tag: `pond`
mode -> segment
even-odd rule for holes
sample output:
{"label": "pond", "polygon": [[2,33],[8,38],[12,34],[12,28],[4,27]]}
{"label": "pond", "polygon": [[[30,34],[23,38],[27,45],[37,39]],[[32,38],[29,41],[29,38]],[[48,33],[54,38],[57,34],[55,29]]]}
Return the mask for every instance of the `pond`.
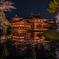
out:
{"label": "pond", "polygon": [[7,45],[7,49],[9,53],[9,55],[4,59],[12,59],[10,58],[17,59],[15,58],[20,59],[59,59],[59,45],[55,43],[53,43],[47,40],[48,39],[43,39],[44,37],[40,35],[42,33],[38,32],[32,32],[34,33],[27,32],[29,33],[13,33],[13,35],[11,39],[9,39],[9,43],[8,41],[9,45]]}
{"label": "pond", "polygon": [[57,28],[58,29],[59,29],[59,25],[55,27]]}

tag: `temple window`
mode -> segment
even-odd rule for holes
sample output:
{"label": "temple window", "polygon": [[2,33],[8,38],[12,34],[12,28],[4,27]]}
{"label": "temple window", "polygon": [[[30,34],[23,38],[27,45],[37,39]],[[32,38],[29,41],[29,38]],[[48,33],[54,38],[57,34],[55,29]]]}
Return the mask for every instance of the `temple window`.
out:
{"label": "temple window", "polygon": [[32,29],[32,26],[31,27]]}
{"label": "temple window", "polygon": [[34,33],[32,33],[31,35],[33,38],[34,34]]}
{"label": "temple window", "polygon": [[15,35],[15,33],[12,34]]}
{"label": "temple window", "polygon": [[19,27],[15,27],[18,29],[19,29]]}
{"label": "temple window", "polygon": [[26,35],[25,32],[24,35]]}
{"label": "temple window", "polygon": [[38,36],[39,36],[38,32],[37,35]]}
{"label": "temple window", "polygon": [[38,28],[39,28],[38,24],[37,27]]}
{"label": "temple window", "polygon": [[14,27],[13,28],[14,30]]}
{"label": "temple window", "polygon": [[24,36],[24,33],[20,33],[20,36]]}
{"label": "temple window", "polygon": [[18,35],[20,34],[16,33],[17,36],[20,36]]}
{"label": "temple window", "polygon": [[24,30],[24,27],[23,28]]}
{"label": "temple window", "polygon": [[20,28],[21,30],[21,27]]}

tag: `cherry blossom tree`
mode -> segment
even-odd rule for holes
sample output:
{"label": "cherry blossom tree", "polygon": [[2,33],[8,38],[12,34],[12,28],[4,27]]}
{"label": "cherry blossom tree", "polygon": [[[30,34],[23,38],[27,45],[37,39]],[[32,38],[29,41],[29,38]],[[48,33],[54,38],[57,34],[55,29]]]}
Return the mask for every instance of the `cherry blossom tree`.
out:
{"label": "cherry blossom tree", "polygon": [[52,0],[49,4],[49,9],[46,9],[50,12],[48,13],[56,14],[57,12],[58,15],[55,16],[56,19],[57,17],[56,24],[59,23],[59,5],[59,0],[53,0],[53,3]]}
{"label": "cherry blossom tree", "polygon": [[11,5],[14,4],[14,1],[13,3],[9,1],[0,0],[0,11],[11,11],[11,9],[17,9],[13,6]]}
{"label": "cherry blossom tree", "polygon": [[10,1],[0,0],[0,19],[6,18],[5,17],[4,11],[11,11],[11,9],[17,9],[13,6],[11,5],[15,3],[13,1],[13,3]]}
{"label": "cherry blossom tree", "polygon": [[[3,46],[2,46],[4,48],[2,52],[3,57],[6,57],[8,54],[7,48],[5,43],[6,40],[5,39],[7,38],[6,32],[7,33],[7,28],[9,27],[5,25],[9,25],[9,23],[8,20],[5,18],[5,14],[4,11],[11,11],[11,9],[16,9],[14,6],[12,6],[12,4],[15,4],[9,1],[5,1],[5,0],[0,0],[0,27],[2,27],[3,30],[2,32],[4,33],[2,34],[4,36],[0,37],[0,43],[3,43]],[[3,42],[4,42],[4,43]],[[1,45],[2,45],[2,44]]]}
{"label": "cherry blossom tree", "polygon": [[[10,1],[0,0],[0,24],[1,26],[6,26],[3,24],[9,25],[8,19],[6,22],[5,14],[4,11],[11,11],[11,9],[17,9],[13,6],[11,5],[15,3],[13,1],[13,3]],[[5,27],[5,28],[6,28],[7,27]]]}

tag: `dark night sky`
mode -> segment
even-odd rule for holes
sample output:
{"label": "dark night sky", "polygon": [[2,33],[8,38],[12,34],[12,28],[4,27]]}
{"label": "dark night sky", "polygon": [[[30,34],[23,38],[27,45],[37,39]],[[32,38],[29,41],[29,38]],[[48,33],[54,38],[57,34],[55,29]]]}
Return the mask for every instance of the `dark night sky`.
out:
{"label": "dark night sky", "polygon": [[49,8],[48,4],[52,1],[54,0],[6,0],[9,1],[14,2],[16,3],[12,5],[18,9],[12,9],[11,12],[5,12],[7,18],[8,17],[14,17],[16,15],[20,16],[18,17],[28,18],[31,14],[32,13],[38,15],[36,14],[40,14],[40,16],[44,18],[55,19],[55,15],[57,14],[53,15],[55,14],[50,14],[47,10],[48,6]]}

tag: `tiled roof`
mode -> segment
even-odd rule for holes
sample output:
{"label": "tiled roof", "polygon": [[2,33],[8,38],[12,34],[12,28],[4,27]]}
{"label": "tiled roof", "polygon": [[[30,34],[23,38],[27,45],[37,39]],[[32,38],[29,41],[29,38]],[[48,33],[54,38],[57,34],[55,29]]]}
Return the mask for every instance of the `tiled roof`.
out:
{"label": "tiled roof", "polygon": [[43,19],[40,15],[31,14],[32,16],[36,18]]}
{"label": "tiled roof", "polygon": [[19,20],[12,23],[18,22],[24,20],[22,19]]}

